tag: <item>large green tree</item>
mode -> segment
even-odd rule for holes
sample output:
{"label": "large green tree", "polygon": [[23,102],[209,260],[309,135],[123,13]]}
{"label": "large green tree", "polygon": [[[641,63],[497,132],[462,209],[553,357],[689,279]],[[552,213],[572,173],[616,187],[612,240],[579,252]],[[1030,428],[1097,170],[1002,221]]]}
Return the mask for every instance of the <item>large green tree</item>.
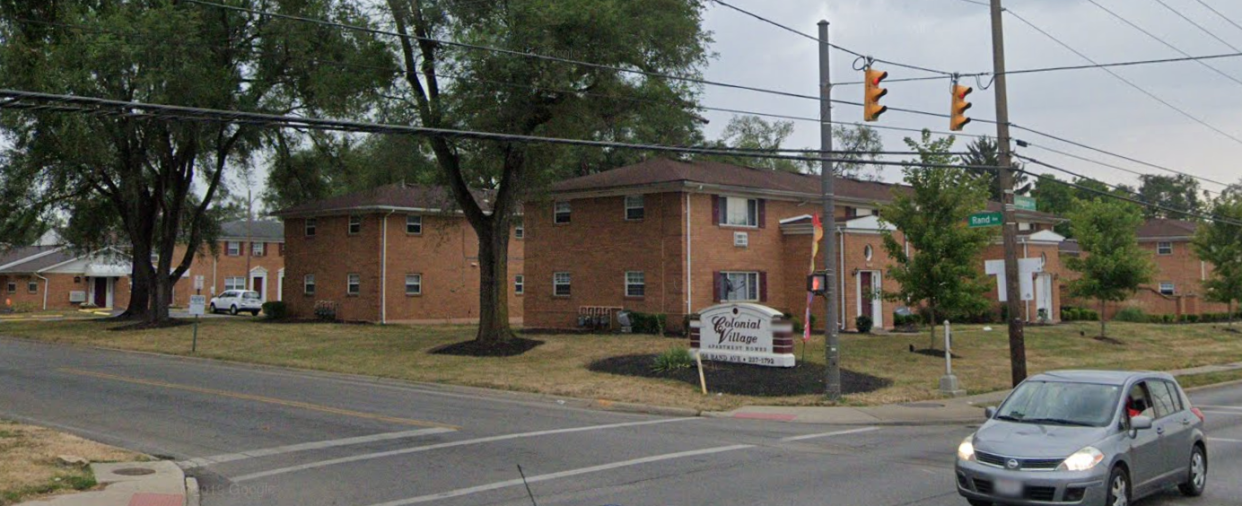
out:
{"label": "large green tree", "polygon": [[1066,258],[1066,266],[1080,276],[1069,283],[1069,290],[1074,296],[1097,300],[1100,305],[1100,337],[1106,336],[1106,302],[1120,302],[1132,296],[1142,284],[1150,282],[1154,268],[1150,254],[1140,247],[1137,240],[1137,231],[1144,221],[1141,207],[1111,198],[1098,197],[1090,200],[1077,200],[1072,211],[1068,214],[1073,232],[1079,243],[1082,252],[1081,256]]}
{"label": "large green tree", "polygon": [[1192,245],[1197,256],[1212,265],[1213,269],[1210,277],[1203,282],[1208,300],[1229,304],[1229,323],[1232,327],[1235,304],[1242,299],[1242,225],[1234,224],[1242,221],[1242,192],[1229,191],[1223,194],[1211,203],[1210,210],[1216,219],[1202,223],[1198,226]]}
{"label": "large green tree", "polygon": [[[1200,192],[1200,186],[1198,181],[1190,176],[1179,174],[1174,176],[1152,175],[1141,175],[1141,182],[1138,192],[1144,202],[1161,206],[1168,209],[1198,213],[1203,210],[1204,204]],[[1145,217],[1152,218],[1185,219],[1185,214],[1155,208],[1150,206],[1145,209]]]}
{"label": "large green tree", "polygon": [[[769,122],[757,116],[743,115],[732,117],[721,134],[721,138],[716,144],[720,147],[758,152],[777,153],[794,130],[793,121],[777,121]],[[778,171],[799,173],[806,171],[807,164],[796,160],[782,159],[759,159],[745,156],[711,155],[702,158],[740,165]]]}
{"label": "large green tree", "polygon": [[[392,77],[392,54],[371,36],[176,0],[98,0],[87,2],[50,2],[43,0],[7,0],[0,3],[0,86],[13,89],[129,101],[268,113],[343,116],[363,108]],[[133,265],[131,301],[126,315],[158,322],[166,321],[174,283],[184,274],[204,236],[225,173],[264,145],[264,132],[253,127],[209,121],[181,121],[138,114],[94,114],[52,109],[23,109],[3,115],[3,127],[11,142],[12,157],[36,184],[38,207],[73,216],[103,206],[115,216],[114,228],[97,228],[97,234],[119,230],[128,246]],[[327,18],[350,23],[366,23],[359,6],[335,0],[308,0],[279,6],[283,13]],[[83,242],[99,242],[103,239],[86,226],[78,227]],[[263,0],[240,0],[230,3],[243,7],[268,7]],[[189,244],[185,254],[175,256],[176,245]],[[358,68],[344,72],[339,63],[356,63]]]}
{"label": "large green tree", "polygon": [[[1000,185],[997,181],[999,174],[996,170],[988,169],[983,167],[1000,167],[1000,161],[997,141],[989,136],[982,136],[967,144],[967,153],[962,156],[962,164],[971,166],[965,170],[984,180],[989,189],[991,200],[1000,202],[1002,198]],[[1026,195],[1031,189],[1027,175],[1020,172],[1014,172],[1013,179],[1013,189],[1016,193]],[[1011,165],[1016,171],[1023,168],[1022,164],[1015,160]]]}
{"label": "large green tree", "polygon": [[[707,60],[708,33],[702,29],[703,0],[481,0],[477,1],[385,0],[382,20],[403,36],[391,38],[392,49],[402,61],[402,80],[393,93],[401,100],[389,107],[413,110],[407,121],[421,126],[586,139],[676,143],[698,138],[697,85],[684,81],[634,75],[605,68],[526,57],[519,53],[566,56],[607,66],[691,77],[698,76]],[[436,135],[426,139],[442,182],[450,188],[457,204],[479,238],[480,290],[480,320],[476,340],[497,347],[512,338],[507,301],[507,253],[515,207],[544,184],[584,167],[608,165],[633,154],[609,158],[617,150],[571,149],[513,141],[474,141]],[[470,189],[483,185],[497,190],[488,208],[473,198]],[[457,41],[504,49],[510,52],[481,50],[440,43],[431,39]]]}
{"label": "large green tree", "polygon": [[989,289],[987,280],[982,273],[982,253],[995,237],[995,230],[987,228],[968,228],[968,216],[987,208],[989,192],[983,180],[965,169],[926,166],[955,164],[957,160],[949,151],[954,141],[953,136],[935,139],[925,129],[920,140],[905,139],[906,144],[919,153],[919,159],[910,162],[903,170],[908,189],[895,189],[891,203],[882,207],[880,215],[884,222],[892,224],[903,237],[909,248],[891,231],[883,231],[883,246],[894,262],[887,275],[901,286],[897,291],[884,295],[891,300],[925,304],[931,315],[931,348],[935,347],[935,324],[940,316],[954,317],[980,313],[989,306],[985,295]]}

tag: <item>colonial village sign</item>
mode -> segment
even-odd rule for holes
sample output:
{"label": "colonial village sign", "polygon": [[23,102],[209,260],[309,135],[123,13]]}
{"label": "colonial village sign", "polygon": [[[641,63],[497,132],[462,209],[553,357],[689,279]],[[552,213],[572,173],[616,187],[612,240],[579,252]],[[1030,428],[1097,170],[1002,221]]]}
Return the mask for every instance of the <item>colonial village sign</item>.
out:
{"label": "colonial village sign", "polygon": [[765,306],[749,303],[726,303],[708,308],[690,318],[691,347],[705,360],[741,363],[777,367],[793,367],[795,363],[792,324],[786,320],[781,312]]}

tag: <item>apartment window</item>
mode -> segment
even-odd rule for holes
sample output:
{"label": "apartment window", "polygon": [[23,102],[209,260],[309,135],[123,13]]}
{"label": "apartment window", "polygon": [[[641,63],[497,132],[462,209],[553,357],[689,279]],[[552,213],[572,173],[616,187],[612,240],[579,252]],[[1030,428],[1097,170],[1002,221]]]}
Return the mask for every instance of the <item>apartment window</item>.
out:
{"label": "apartment window", "polygon": [[723,197],[719,199],[720,213],[720,224],[733,226],[758,227],[758,200],[733,197]]}
{"label": "apartment window", "polygon": [[571,293],[571,277],[569,272],[556,272],[554,275],[554,290],[553,294],[556,296],[569,296]]}
{"label": "apartment window", "polygon": [[517,239],[524,239],[524,223],[520,220],[515,223],[514,229],[514,237]]}
{"label": "apartment window", "polygon": [[556,202],[554,210],[554,224],[568,224],[571,220],[571,207],[570,202],[565,201],[563,202]]}
{"label": "apartment window", "polygon": [[644,199],[643,195],[635,195],[631,196],[626,196],[624,200],[625,212],[625,219],[629,221],[634,221],[643,220],[645,214],[644,203]]}
{"label": "apartment window", "polygon": [[264,257],[266,249],[264,242],[252,242],[252,256],[259,257]]}
{"label": "apartment window", "polygon": [[362,226],[362,216],[350,216],[349,218],[348,231],[349,235],[355,235],[360,233]]}
{"label": "apartment window", "polygon": [[316,230],[317,220],[313,218],[306,219],[304,224],[305,236],[312,237],[316,235]]}
{"label": "apartment window", "polygon": [[7,283],[7,291],[10,293],[16,293],[17,291],[17,283],[12,281],[11,281]]}
{"label": "apartment window", "polygon": [[630,271],[625,273],[625,295],[628,297],[643,297],[645,294],[645,277],[643,272],[639,271]]}
{"label": "apartment window", "polygon": [[361,281],[360,274],[348,274],[347,279],[347,295],[358,295],[360,292],[360,287]]}
{"label": "apartment window", "polygon": [[412,274],[405,277],[405,293],[408,295],[421,295],[421,282],[422,284],[421,274]]}
{"label": "apartment window", "polygon": [[[241,242],[230,241],[226,243],[226,256],[240,256],[241,252]],[[155,262],[154,258],[152,262]]]}
{"label": "apartment window", "polygon": [[514,287],[516,295],[520,295],[524,294],[524,275],[516,275],[514,279]]}
{"label": "apartment window", "polygon": [[423,227],[422,216],[416,215],[408,215],[406,218],[406,230],[407,234],[418,235],[422,234]]}
{"label": "apartment window", "polygon": [[1018,226],[1018,230],[1021,231],[1028,231],[1032,230],[1032,224],[1029,222],[1019,222]]}
{"label": "apartment window", "polygon": [[235,290],[245,290],[245,277],[226,277],[225,279],[224,288],[226,291]]}
{"label": "apartment window", "polygon": [[873,255],[874,251],[872,246],[868,244],[864,248],[864,256],[865,260],[869,262],[873,259]]}
{"label": "apartment window", "polygon": [[1159,255],[1165,256],[1173,254],[1173,244],[1170,242],[1158,242],[1157,249],[1158,256]]}
{"label": "apartment window", "polygon": [[720,282],[720,295],[719,299],[722,301],[758,301],[760,297],[759,290],[759,273],[755,272],[722,272]]}
{"label": "apartment window", "polygon": [[304,293],[307,295],[315,295],[315,277],[313,274],[309,274],[304,277]]}
{"label": "apartment window", "polygon": [[38,292],[38,282],[36,281],[29,281],[28,284],[28,292],[32,294],[34,294]]}
{"label": "apartment window", "polygon": [[1160,293],[1164,295],[1170,295],[1170,296],[1175,294],[1175,284],[1171,282],[1161,282],[1159,286]]}

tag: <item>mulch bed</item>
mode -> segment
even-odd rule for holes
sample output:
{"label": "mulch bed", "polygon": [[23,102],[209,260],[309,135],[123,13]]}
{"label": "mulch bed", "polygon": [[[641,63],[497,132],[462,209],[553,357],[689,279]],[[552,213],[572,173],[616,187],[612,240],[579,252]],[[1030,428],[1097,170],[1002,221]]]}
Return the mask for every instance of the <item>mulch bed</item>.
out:
{"label": "mulch bed", "polygon": [[510,339],[501,345],[485,344],[475,340],[466,341],[443,346],[430,350],[430,354],[481,357],[508,357],[520,355],[545,343],[543,341],[516,337]]}
{"label": "mulch bed", "polygon": [[[804,363],[792,368],[781,368],[717,362],[704,362],[704,371],[709,392],[765,397],[822,394],[824,390],[825,365],[815,363]],[[697,368],[693,367],[666,373],[659,373],[651,370],[656,354],[643,354],[612,357],[593,362],[587,368],[592,371],[628,376],[665,379],[672,379],[698,387],[699,383]],[[891,385],[891,380],[842,369],[841,376],[843,394],[870,392]]]}
{"label": "mulch bed", "polygon": [[[931,357],[943,359],[945,354],[944,350],[934,349],[919,349],[917,350],[913,350],[913,353],[915,353]],[[951,358],[955,359],[959,359],[962,357],[955,353],[951,353]]]}
{"label": "mulch bed", "polygon": [[1118,345],[1120,346],[1126,344],[1121,341],[1111,337],[1101,336],[1094,336],[1092,339],[1102,342],[1114,345]]}

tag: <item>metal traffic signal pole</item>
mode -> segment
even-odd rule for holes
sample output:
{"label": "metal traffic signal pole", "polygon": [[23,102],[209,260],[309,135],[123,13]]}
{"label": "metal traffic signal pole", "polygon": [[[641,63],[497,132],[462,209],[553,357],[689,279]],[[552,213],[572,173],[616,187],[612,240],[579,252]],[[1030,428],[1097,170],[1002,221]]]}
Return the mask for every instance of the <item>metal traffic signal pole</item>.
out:
{"label": "metal traffic signal pole", "polygon": [[1014,386],[1026,378],[1026,368],[1024,334],[1024,322],[1022,318],[1020,304],[1019,271],[1017,253],[1017,225],[1014,214],[1013,174],[1011,154],[1004,53],[1001,0],[990,0],[992,34],[998,145],[1000,165],[998,183],[1001,189],[1002,203],[1005,292],[1007,300],[1008,326],[1012,382]]}
{"label": "metal traffic signal pole", "polygon": [[821,177],[822,223],[824,230],[821,246],[827,284],[825,288],[826,308],[825,331],[826,389],[825,393],[827,398],[834,401],[839,400],[842,392],[839,363],[838,315],[836,306],[837,288],[835,264],[835,178],[832,165],[828,158],[832,150],[831,97],[831,87],[829,66],[828,23],[825,19],[818,23],[819,50],[821,133]]}

